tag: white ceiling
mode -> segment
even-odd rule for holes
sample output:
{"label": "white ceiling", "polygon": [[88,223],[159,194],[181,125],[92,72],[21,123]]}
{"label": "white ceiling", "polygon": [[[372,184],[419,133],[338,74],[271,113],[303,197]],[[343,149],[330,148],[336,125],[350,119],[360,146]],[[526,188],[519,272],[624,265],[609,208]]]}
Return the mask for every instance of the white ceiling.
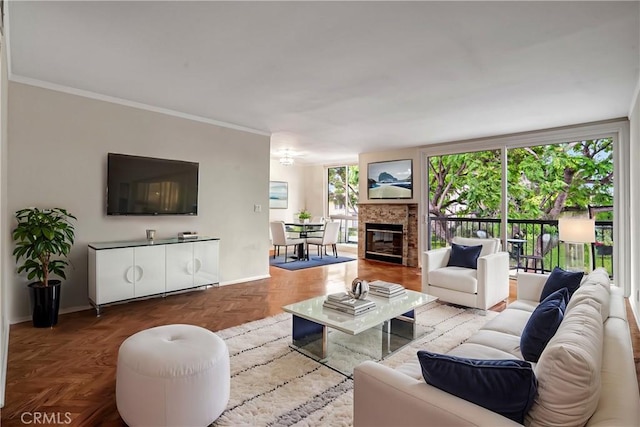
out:
{"label": "white ceiling", "polygon": [[639,77],[640,10],[638,2],[167,2],[25,2],[9,1],[7,26],[11,80],[58,85],[272,133],[272,153],[289,147],[304,163],[329,163],[356,159],[359,153],[511,133],[627,116]]}

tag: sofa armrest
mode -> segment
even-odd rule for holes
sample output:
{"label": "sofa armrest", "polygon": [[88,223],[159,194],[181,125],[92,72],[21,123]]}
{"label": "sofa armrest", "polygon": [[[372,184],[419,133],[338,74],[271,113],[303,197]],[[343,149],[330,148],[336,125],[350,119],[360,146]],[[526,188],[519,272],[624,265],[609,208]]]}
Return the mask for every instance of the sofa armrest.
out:
{"label": "sofa armrest", "polygon": [[517,279],[517,299],[522,300],[539,301],[545,284],[549,274],[540,274],[524,272],[519,272]]}
{"label": "sofa armrest", "polygon": [[428,284],[428,273],[433,270],[440,268],[446,267],[447,263],[448,263],[451,249],[449,246],[444,248],[441,248],[423,252],[422,269],[422,292],[426,292]]}
{"label": "sofa armrest", "polygon": [[509,254],[506,252],[499,252],[490,254],[478,258],[477,270],[478,288],[478,307],[485,310],[488,309],[502,300],[508,299],[509,295]]}
{"label": "sofa armrest", "polygon": [[354,371],[354,427],[365,426],[391,426],[395,425],[410,426],[426,425],[441,426],[517,426],[520,425],[507,418],[427,384],[421,380],[417,380],[376,362],[366,361],[357,366]]}

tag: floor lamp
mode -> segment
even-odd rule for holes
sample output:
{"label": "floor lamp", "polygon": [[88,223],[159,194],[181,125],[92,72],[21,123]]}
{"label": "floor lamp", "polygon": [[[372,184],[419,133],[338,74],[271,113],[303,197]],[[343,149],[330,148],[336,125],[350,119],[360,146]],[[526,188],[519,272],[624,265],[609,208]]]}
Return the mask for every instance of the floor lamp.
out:
{"label": "floor lamp", "polygon": [[595,220],[583,218],[564,218],[558,220],[559,236],[559,240],[565,241],[565,252],[566,270],[571,271],[585,271],[584,252],[584,244],[595,242]]}

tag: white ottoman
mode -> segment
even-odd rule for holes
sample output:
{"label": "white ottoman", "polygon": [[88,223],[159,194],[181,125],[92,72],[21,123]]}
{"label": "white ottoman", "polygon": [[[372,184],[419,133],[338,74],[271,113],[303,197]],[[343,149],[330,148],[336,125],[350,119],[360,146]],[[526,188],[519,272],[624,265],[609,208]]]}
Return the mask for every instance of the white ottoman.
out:
{"label": "white ottoman", "polygon": [[157,327],[139,332],[126,339],[120,347],[118,356],[116,386],[116,398],[117,408],[123,420],[131,427],[142,426],[205,426],[211,424],[225,410],[230,394],[230,370],[228,349],[225,342],[211,331],[197,326],[177,324]]}

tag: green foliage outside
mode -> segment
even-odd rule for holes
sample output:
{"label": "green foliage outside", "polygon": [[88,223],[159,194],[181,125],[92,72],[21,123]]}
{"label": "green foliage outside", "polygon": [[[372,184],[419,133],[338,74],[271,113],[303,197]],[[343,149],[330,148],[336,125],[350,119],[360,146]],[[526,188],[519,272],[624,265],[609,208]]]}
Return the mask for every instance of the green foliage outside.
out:
{"label": "green foliage outside", "polygon": [[328,168],[328,189],[329,215],[334,214],[357,215],[357,210],[359,182],[359,174],[358,165],[350,165],[348,166],[341,166]]}
{"label": "green foliage outside", "polygon": [[[508,188],[508,215],[510,219],[557,219],[564,210],[586,211],[588,205],[603,206],[613,204],[613,141],[609,138],[559,144],[509,149],[507,154]],[[501,198],[501,163],[499,150],[484,151],[435,157],[429,158],[429,211],[432,216],[443,216],[499,218]],[[597,219],[605,219],[606,214],[602,214]]]}

